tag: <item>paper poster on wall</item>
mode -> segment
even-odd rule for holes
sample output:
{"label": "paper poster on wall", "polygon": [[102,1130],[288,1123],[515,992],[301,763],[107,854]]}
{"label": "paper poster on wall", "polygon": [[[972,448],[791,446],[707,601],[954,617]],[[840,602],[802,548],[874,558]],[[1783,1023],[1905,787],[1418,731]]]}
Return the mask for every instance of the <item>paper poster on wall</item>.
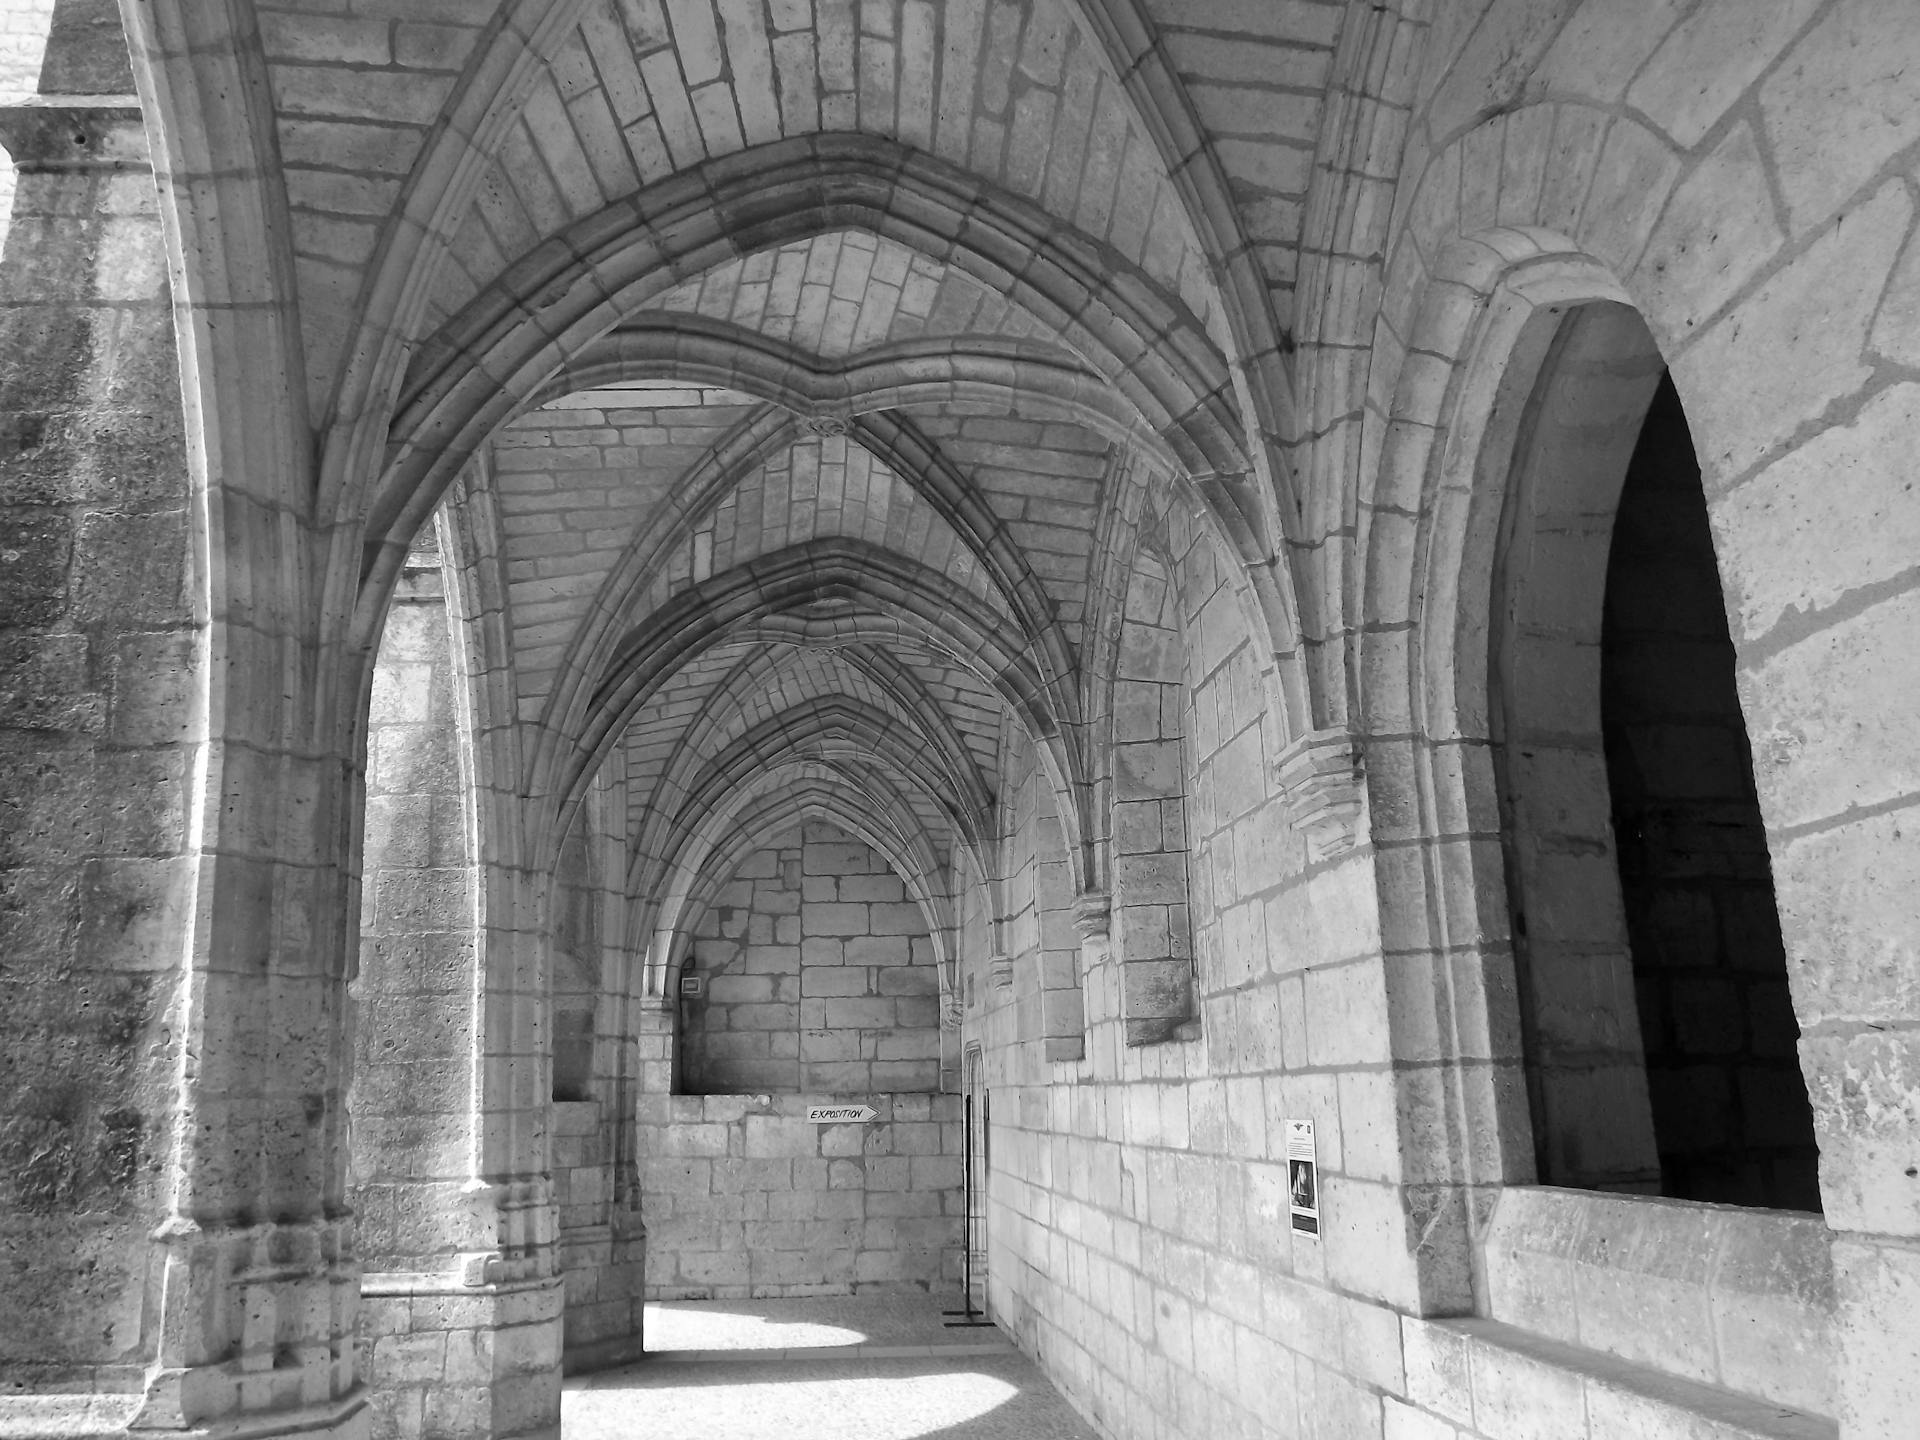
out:
{"label": "paper poster on wall", "polygon": [[1318,1183],[1313,1121],[1287,1121],[1287,1154],[1291,1224],[1293,1232],[1317,1239],[1320,1233]]}

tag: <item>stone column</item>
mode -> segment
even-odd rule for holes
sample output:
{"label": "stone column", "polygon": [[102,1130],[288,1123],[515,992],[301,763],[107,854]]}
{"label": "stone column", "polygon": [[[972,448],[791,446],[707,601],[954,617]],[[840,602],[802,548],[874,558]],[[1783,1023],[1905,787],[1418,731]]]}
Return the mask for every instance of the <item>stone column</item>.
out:
{"label": "stone column", "polygon": [[500,817],[480,813],[504,802],[483,790],[464,622],[450,613],[447,563],[438,526],[421,534],[391,603],[375,668],[368,724],[363,903],[351,1112],[352,1189],[365,1264],[360,1345],[377,1440],[458,1440],[551,1434],[557,1431],[562,1302],[546,1151],[548,1106],[535,985],[514,978],[540,971],[525,958],[539,947],[517,871],[499,865],[482,836],[498,837]]}
{"label": "stone column", "polygon": [[[252,1411],[259,1431],[351,1436],[365,1426],[349,1348],[354,1282],[340,1215],[326,1187],[336,978],[311,962],[328,950],[311,896],[339,880],[312,863],[314,838],[328,832],[321,766],[211,742],[229,718],[209,713],[209,578],[198,559],[166,252],[144,128],[115,7],[100,0],[63,0],[55,12],[39,96],[0,110],[0,137],[18,167],[13,220],[0,270],[0,950],[0,1284],[0,1370],[35,1393],[0,1401],[30,1430],[190,1429]],[[279,832],[226,819],[233,788],[313,800]],[[293,848],[306,857],[295,881],[277,888],[275,866]],[[219,642],[220,666],[245,664],[229,635]]]}
{"label": "stone column", "polygon": [[[0,138],[18,168],[13,219],[0,269],[0,1138],[0,1367],[13,1393],[2,1403],[31,1425],[181,1424],[170,1368],[185,1361],[225,1367],[202,1387],[212,1407],[237,1408],[243,1386],[262,1404],[324,1402],[351,1381],[350,1361],[330,1350],[334,1232],[250,1216],[234,1245],[194,1261],[221,1272],[220,1304],[186,1335],[169,1328],[167,1259],[197,1245],[168,1215],[177,1197],[170,1168],[183,1065],[217,1071],[240,1057],[183,1055],[182,1003],[192,1004],[199,987],[181,984],[197,903],[193,793],[206,722],[200,702],[206,619],[195,583],[188,467],[165,251],[145,133],[113,7],[63,3],[56,10],[39,96],[0,109]],[[298,1268],[319,1272],[317,1315],[284,1318],[271,1303],[242,1318],[227,1306],[248,1265]]]}

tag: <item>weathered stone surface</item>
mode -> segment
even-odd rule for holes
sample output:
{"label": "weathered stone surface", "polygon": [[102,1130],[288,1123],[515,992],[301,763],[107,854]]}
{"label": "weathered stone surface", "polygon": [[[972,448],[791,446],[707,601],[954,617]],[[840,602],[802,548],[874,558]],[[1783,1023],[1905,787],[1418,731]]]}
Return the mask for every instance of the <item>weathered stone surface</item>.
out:
{"label": "weathered stone surface", "polygon": [[[645,1288],[648,1299],[716,1298],[938,1287],[958,1281],[962,1219],[959,1160],[960,1108],[956,1097],[855,1092],[831,1096],[697,1097],[704,1119],[641,1125],[641,1184],[651,1259]],[[872,1108],[875,1120],[817,1123],[807,1118],[808,1106],[824,1100]],[[713,1159],[696,1170],[675,1159],[695,1136]]]}
{"label": "weathered stone surface", "polygon": [[[1761,641],[1778,627],[1799,621],[1800,632],[1821,629],[1822,613],[1836,609],[1850,593],[1877,587],[1907,569],[1906,544],[1920,509],[1903,480],[1906,463],[1896,441],[1920,406],[1920,387],[1902,384],[1874,395],[1848,423],[1825,430],[1777,461],[1715,506],[1718,543],[1742,641]],[[1821,537],[1845,546],[1850,563],[1837,570],[1814,548],[1809,516],[1788,498],[1816,482],[1830,503],[1822,509]]]}
{"label": "weathered stone surface", "polygon": [[[1785,1406],[1833,1416],[1844,1440],[1894,1440],[1911,1411],[1914,934],[1911,708],[1915,26],[1895,0],[1489,3],[634,0],[524,13],[412,0],[357,7],[142,5],[60,0],[0,17],[0,73],[44,92],[0,115],[18,178],[0,289],[0,1242],[8,1278],[0,1366],[69,1430],[130,1424],[80,1391],[127,1391],[143,1428],[463,1438],[551,1435],[561,1370],[630,1356],[648,1276],[682,1294],[956,1283],[964,1090],[974,1105],[976,1294],[1106,1434],[1419,1440],[1728,1433]],[[1795,1146],[1796,1062],[1811,1087],[1825,1218],[1758,1242],[1718,1211],[1624,1192],[1682,1188],[1715,1144],[1737,1180]],[[1666,359],[1705,465],[1711,542],[1620,492]],[[1489,1259],[1483,1241],[1539,1178],[1613,1187]],[[1320,1233],[1293,1228],[1287,1134],[1315,1123]],[[808,1088],[884,1101],[873,1128],[812,1127],[791,1111]],[[1741,694],[1710,678],[1701,621],[1726,609]],[[1652,562],[1668,544],[1718,559],[1680,574]],[[1813,1278],[1832,1235],[1835,1295]]]}
{"label": "weathered stone surface", "polygon": [[[1912,206],[1902,187],[1890,183],[1818,236],[1812,245],[1690,346],[1675,367],[1685,394],[1700,397],[1691,407],[1710,487],[1717,489],[1838,401],[1852,397],[1870,374],[1867,330],[1880,303],[1880,286],[1912,220]],[[1742,366],[1741,356],[1756,351],[1794,355],[1791,366]],[[1738,367],[1748,378],[1738,388],[1716,385],[1708,378]],[[1882,348],[1881,327],[1892,328],[1883,317],[1872,342]]]}
{"label": "weathered stone surface", "polygon": [[[919,906],[901,901],[902,882],[873,849],[816,820],[744,858],[723,898],[733,903],[709,909],[697,928],[686,973],[698,977],[703,993],[680,1001],[681,1087],[688,1093],[887,1091],[935,1090],[941,1085],[941,1038],[935,1001],[941,980],[928,952],[927,922]],[[794,920],[805,938],[798,948],[772,943],[776,920]]]}

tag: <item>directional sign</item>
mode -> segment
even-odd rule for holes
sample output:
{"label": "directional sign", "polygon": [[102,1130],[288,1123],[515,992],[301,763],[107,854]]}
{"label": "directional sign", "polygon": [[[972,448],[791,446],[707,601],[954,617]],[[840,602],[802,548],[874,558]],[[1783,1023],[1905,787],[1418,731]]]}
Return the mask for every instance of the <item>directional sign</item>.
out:
{"label": "directional sign", "polygon": [[818,1123],[867,1122],[877,1118],[877,1112],[867,1105],[816,1105],[808,1107],[807,1120]]}

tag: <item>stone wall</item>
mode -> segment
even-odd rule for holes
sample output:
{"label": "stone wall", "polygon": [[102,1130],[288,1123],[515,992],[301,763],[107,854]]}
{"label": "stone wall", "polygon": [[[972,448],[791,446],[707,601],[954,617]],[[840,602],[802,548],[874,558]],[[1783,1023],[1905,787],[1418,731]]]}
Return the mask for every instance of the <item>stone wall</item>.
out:
{"label": "stone wall", "polygon": [[[964,993],[993,1094],[992,1307],[1078,1403],[1119,1440],[1530,1440],[1770,1432],[1906,1440],[1920,1411],[1920,749],[1914,741],[1920,410],[1920,35],[1909,0],[1199,0],[554,6],[535,30],[440,0],[355,6],[131,3],[150,115],[68,104],[6,119],[21,178],[0,313],[0,1055],[3,1368],[76,1401],[48,1429],[106,1429],[93,1392],[150,1388],[139,1429],[362,1435],[362,1378],[407,1375],[381,1424],[461,1438],[551,1435],[559,1410],[546,913],[560,821],[629,722],[699,727],[748,648],[852,654],[980,769],[935,797],[1000,842],[965,915]],[[1823,1219],[1793,1221],[1792,1247],[1739,1243],[1702,1207],[1625,1194],[1543,1218],[1520,1267],[1498,1233],[1538,1176],[1525,939],[1553,929],[1511,870],[1496,770],[1520,746],[1496,720],[1512,674],[1488,674],[1514,536],[1501,522],[1523,425],[1565,421],[1535,478],[1619,437],[1595,391],[1549,383],[1575,327],[1605,310],[1639,316],[1646,346],[1598,367],[1674,376],[1696,443],[1817,1142]],[[479,600],[496,708],[485,964],[476,972],[475,1193],[461,1287],[368,1277],[369,1361],[348,1354],[359,1274],[342,1183],[363,681],[411,531],[458,468],[507,519]],[[1127,1034],[1128,925],[1103,925],[1114,887],[1083,681],[1112,596],[1088,580],[1149,497],[1171,496],[1194,1021]],[[559,1147],[573,1231],[593,1229],[589,1191],[632,1160],[608,1045],[646,1026],[655,1192],[696,1212],[684,1251],[780,1285],[887,1251],[785,1216],[835,1194],[824,1137],[757,1135],[739,1097],[670,1097],[671,961],[651,956],[645,1016],[603,1002],[644,991],[603,965],[587,1069],[608,1146]],[[1564,969],[1600,1061],[1569,1057],[1566,1110],[1624,1117],[1619,1155],[1571,1145],[1551,1177],[1649,1186],[1644,1055],[1621,936],[1575,905],[1612,894],[1604,814],[1549,859],[1576,878],[1562,933],[1602,963]],[[518,404],[670,367],[766,401],[580,409],[571,443],[481,444]],[[773,264],[849,225],[890,237],[844,284],[828,350]],[[913,243],[957,285],[1004,292],[909,350],[880,343]],[[1820,1346],[1670,1365],[1750,1299]],[[1289,1118],[1319,1126],[1321,1235],[1289,1234],[1279,1141]],[[851,448],[883,447],[920,498],[882,522],[846,502]],[[1604,1288],[1664,1295],[1660,1328],[1590,1299]],[[772,682],[727,707],[779,729],[793,708]],[[1574,1303],[1528,1308],[1496,1283],[1521,1271]],[[1547,547],[1542,568],[1595,575],[1597,546]],[[810,733],[806,759],[839,762],[864,736]],[[1773,1021],[1728,1053],[1785,1062]],[[1600,521],[1607,505],[1550,514],[1533,539]],[[981,673],[953,707],[941,666],[959,656]],[[686,467],[639,474],[660,430]],[[1831,1355],[1831,1383],[1767,1390]],[[1017,709],[996,755],[978,721]],[[1671,1274],[1702,1255],[1735,1273]]]}
{"label": "stone wall", "polygon": [[[1307,840],[1326,829],[1286,785],[1288,757],[1309,743],[1222,581],[1223,559],[1176,546],[1189,655],[1192,875],[1201,1020],[1198,1039],[1125,1052],[1105,1034],[1118,986],[1094,946],[1081,948],[1087,1060],[1051,1065],[1032,1019],[1049,956],[1018,930],[1010,986],[993,988],[991,940],[967,932],[968,1037],[985,1041],[994,1100],[993,1306],[1108,1434],[1495,1436],[1699,1433],[1689,1404],[1723,1416],[1711,1394],[1637,1388],[1489,1323],[1425,1319],[1474,1308],[1487,1263],[1471,1246],[1470,1186],[1532,1179],[1484,675],[1497,521],[1459,513],[1455,499],[1503,483],[1528,385],[1506,372],[1527,306],[1559,316],[1570,293],[1640,306],[1694,421],[1790,961],[1821,1137],[1827,1215],[1838,1228],[1912,1234],[1914,1206],[1889,1157],[1910,1150],[1910,1048],[1859,1017],[1911,1010],[1883,987],[1910,959],[1911,906],[1882,887],[1911,871],[1906,820],[1913,765],[1892,740],[1898,630],[1911,610],[1911,566],[1885,545],[1891,439],[1912,423],[1905,379],[1876,360],[1913,349],[1912,203],[1877,171],[1913,136],[1826,122],[1814,77],[1894,72],[1861,59],[1892,33],[1895,6],[1843,2],[1766,12],[1713,3],[1634,26],[1609,6],[1514,5],[1439,6],[1417,36],[1351,25],[1353,52],[1391,74],[1401,45],[1428,46],[1426,63],[1355,128],[1355,149],[1408,140],[1397,197],[1362,164],[1329,214],[1378,227],[1315,257],[1307,331],[1331,337],[1301,362],[1316,440],[1299,451],[1300,475],[1323,478],[1372,456],[1316,520],[1329,547],[1360,516],[1359,554],[1329,561],[1325,600],[1365,569],[1346,690],[1327,710],[1356,726],[1365,778],[1350,850]],[[1897,1436],[1913,1400],[1911,1326],[1891,1318],[1915,1271],[1911,1244],[1840,1233],[1833,1244],[1837,1368],[1862,1388],[1810,1386],[1802,1406],[1833,1405],[1847,1435]],[[1318,1123],[1324,1230],[1318,1243],[1289,1236],[1280,1133],[1289,1117]],[[1754,345],[1797,346],[1817,335],[1818,352],[1781,371],[1753,363]],[[1665,1202],[1621,1199],[1614,1236],[1675,1233],[1631,1209]],[[1797,1277],[1776,1275],[1761,1303],[1792,1304]],[[1494,359],[1474,350],[1492,332],[1513,348]],[[1763,217],[1736,239],[1722,224],[1732,214]],[[1543,233],[1569,236],[1559,269]]]}
{"label": "stone wall", "polygon": [[371,1433],[379,1440],[460,1434],[483,1435],[536,1428],[544,1417],[558,1412],[558,1343],[562,1296],[552,1285],[417,1289],[398,1277],[376,1277],[364,1283],[357,1347],[360,1373],[368,1377]]}
{"label": "stone wall", "polygon": [[472,998],[475,952],[475,867],[471,853],[458,710],[460,697],[438,548],[431,528],[423,537],[384,630],[370,706],[360,953],[353,985],[354,1069],[347,1100],[351,1152],[349,1184],[363,1264],[372,1272],[428,1272],[451,1266],[461,1237],[448,1229],[456,1195],[471,1174]]}
{"label": "stone wall", "polygon": [[702,995],[680,1000],[681,1092],[690,1094],[790,1091],[833,1093],[934,1091],[940,1088],[939,980],[924,916],[886,862],[867,845],[817,819],[749,856],[698,921],[688,972],[705,981]]}
{"label": "stone wall", "polygon": [[[1168,522],[1183,632],[1184,713],[1198,1024],[1159,1045],[1127,1045],[1123,999],[1124,931],[1109,955],[1097,944],[1075,945],[1067,897],[1035,889],[1028,920],[1005,926],[1011,976],[995,986],[988,928],[977,920],[962,931],[967,1042],[983,1043],[993,1122],[988,1266],[991,1309],[1109,1435],[1293,1435],[1303,1402],[1320,1408],[1324,1435],[1362,1435],[1368,1387],[1394,1382],[1399,1366],[1398,1304],[1418,1303],[1396,1222],[1397,1118],[1385,1065],[1389,1052],[1369,866],[1353,854],[1313,864],[1270,780],[1283,753],[1270,722],[1272,693],[1224,564],[1183,515]],[[1002,772],[1023,782],[1003,849],[1010,911],[1020,916],[1022,873],[1065,865],[1058,827],[1025,739],[1013,736]],[[1316,1121],[1327,1234],[1317,1243],[1289,1233],[1283,1121]],[[1058,1038],[1040,1033],[1043,999],[1064,968],[1076,976],[1085,1001],[1084,1060],[1050,1060]]]}
{"label": "stone wall", "polygon": [[142,152],[136,122],[62,118],[4,126],[8,149],[41,165],[19,183],[0,271],[0,950],[7,1032],[0,1053],[0,1308],[0,1372],[29,1388],[135,1390],[155,1352],[158,1266],[147,1242],[167,1214],[183,1018],[175,1010],[179,968],[196,932],[197,863],[191,825],[204,637],[169,282],[153,177],[144,164],[63,166],[75,132],[135,158]]}
{"label": "stone wall", "polygon": [[[641,1185],[649,1245],[647,1296],[656,1299],[782,1296],[887,1289],[929,1290],[959,1283],[963,1224],[961,1100],[951,1095],[844,1093],[814,1096],[644,1096],[640,1102]],[[871,1106],[878,1114],[871,1122],[816,1124],[805,1117],[814,1102]]]}

